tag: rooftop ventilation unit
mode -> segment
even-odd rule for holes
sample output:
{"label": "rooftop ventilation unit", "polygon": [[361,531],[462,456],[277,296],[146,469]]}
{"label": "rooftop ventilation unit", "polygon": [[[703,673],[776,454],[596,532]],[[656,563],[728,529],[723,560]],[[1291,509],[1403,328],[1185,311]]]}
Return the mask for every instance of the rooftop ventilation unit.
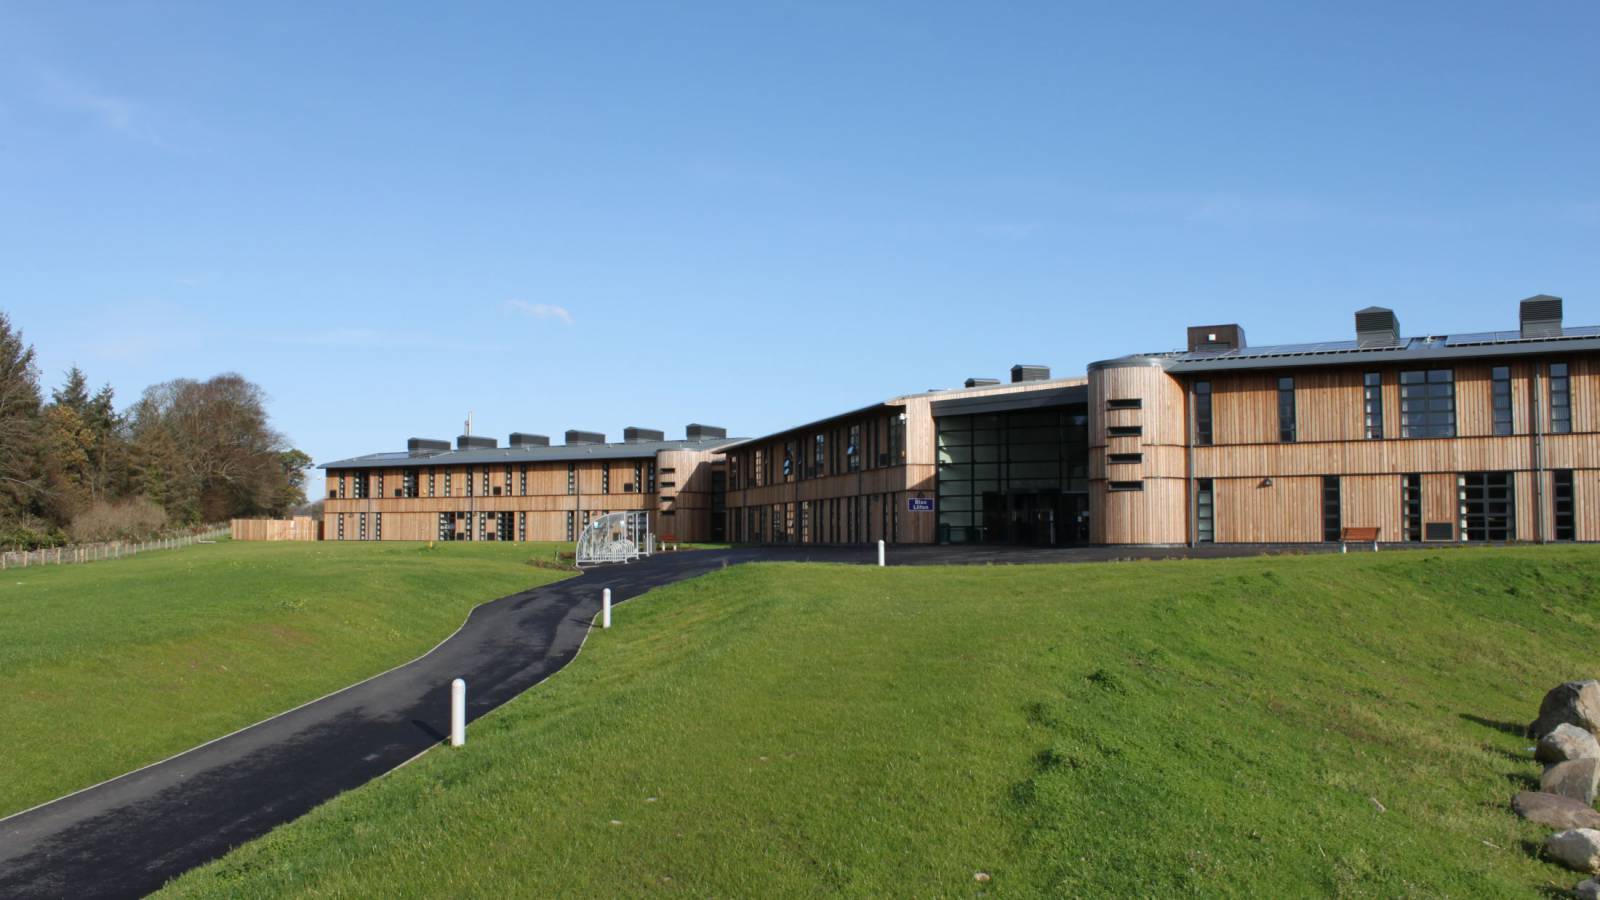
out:
{"label": "rooftop ventilation unit", "polygon": [[1519,313],[1521,337],[1525,339],[1532,338],[1557,337],[1562,336],[1562,298],[1542,294],[1521,300]]}
{"label": "rooftop ventilation unit", "polygon": [[605,444],[605,435],[601,433],[576,430],[567,430],[564,436],[566,445],[578,445]]}
{"label": "rooftop ventilation unit", "polygon": [[964,388],[973,388],[1000,385],[1000,379],[983,377],[973,377],[965,379],[964,383]]}
{"label": "rooftop ventilation unit", "polygon": [[629,443],[659,442],[664,440],[664,432],[658,430],[629,426],[624,429],[624,442]]}
{"label": "rooftop ventilation unit", "polygon": [[1187,328],[1187,348],[1189,352],[1223,352],[1247,347],[1244,329],[1239,324],[1223,324],[1221,325],[1193,326]]}
{"label": "rooftop ventilation unit", "polygon": [[1013,366],[1010,371],[1012,383],[1050,380],[1050,370],[1048,366],[1019,364]]}
{"label": "rooftop ventilation unit", "polygon": [[513,448],[544,447],[550,446],[550,438],[545,435],[515,432],[510,434],[508,441],[508,446]]}
{"label": "rooftop ventilation unit", "polygon": [[426,456],[450,451],[451,445],[449,441],[443,440],[416,438],[410,438],[407,444],[408,454],[412,456]]}
{"label": "rooftop ventilation unit", "polygon": [[457,439],[457,449],[461,450],[472,449],[492,449],[497,447],[497,441],[494,437],[470,435],[460,435]]}
{"label": "rooftop ventilation unit", "polygon": [[1399,322],[1394,312],[1386,308],[1373,306],[1358,310],[1355,314],[1355,322],[1357,346],[1361,348],[1389,347],[1398,345],[1401,341]]}
{"label": "rooftop ventilation unit", "polygon": [[692,423],[686,426],[686,439],[690,441],[699,441],[711,439],[725,439],[727,435],[726,428],[696,423]]}

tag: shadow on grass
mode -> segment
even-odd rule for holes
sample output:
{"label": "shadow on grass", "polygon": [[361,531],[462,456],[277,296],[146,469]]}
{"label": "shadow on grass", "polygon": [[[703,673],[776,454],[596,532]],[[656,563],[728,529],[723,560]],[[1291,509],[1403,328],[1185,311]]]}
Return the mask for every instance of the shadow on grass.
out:
{"label": "shadow on grass", "polygon": [[1526,724],[1521,724],[1492,720],[1468,713],[1458,714],[1461,719],[1517,737],[1527,737],[1527,728]]}

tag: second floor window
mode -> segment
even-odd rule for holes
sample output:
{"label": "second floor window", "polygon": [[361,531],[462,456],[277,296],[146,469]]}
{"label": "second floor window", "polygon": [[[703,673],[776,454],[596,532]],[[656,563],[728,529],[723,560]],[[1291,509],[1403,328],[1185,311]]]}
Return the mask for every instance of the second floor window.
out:
{"label": "second floor window", "polygon": [[1384,438],[1383,415],[1382,382],[1381,373],[1369,372],[1364,375],[1364,422],[1366,439],[1380,439]]}
{"label": "second floor window", "polygon": [[1195,414],[1195,442],[1199,445],[1211,445],[1213,441],[1213,413],[1211,384],[1207,382],[1196,382],[1194,386]]}
{"label": "second floor window", "polygon": [[859,424],[849,425],[846,449],[847,469],[851,472],[860,471],[860,452],[861,428]]}
{"label": "second floor window", "polygon": [[1402,438],[1454,437],[1456,433],[1453,370],[1447,369],[1402,371],[1400,379]]}
{"label": "second floor window", "polygon": [[602,494],[610,494],[610,463],[605,463],[602,467]]}
{"label": "second floor window", "polygon": [[1283,442],[1295,442],[1297,439],[1294,379],[1290,377],[1279,377],[1277,381],[1278,403],[1279,439]]}
{"label": "second floor window", "polygon": [[1565,363],[1550,363],[1550,420],[1552,433],[1570,433],[1572,429],[1569,366]]}
{"label": "second floor window", "polygon": [[569,463],[567,473],[567,495],[573,495],[576,491],[576,468],[575,463]]}
{"label": "second floor window", "polygon": [[1512,392],[1509,366],[1499,366],[1491,368],[1491,387],[1493,430],[1493,435],[1511,435],[1513,430]]}

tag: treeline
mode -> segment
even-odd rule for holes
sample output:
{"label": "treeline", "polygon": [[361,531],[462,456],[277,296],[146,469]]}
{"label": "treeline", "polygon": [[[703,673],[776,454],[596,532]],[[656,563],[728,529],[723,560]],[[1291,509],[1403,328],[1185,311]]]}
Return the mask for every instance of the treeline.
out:
{"label": "treeline", "polygon": [[269,426],[262,389],[235,373],[222,374],[205,381],[181,379],[150,386],[134,405],[119,414],[109,384],[91,393],[86,375],[74,366],[46,400],[41,389],[35,351],[0,310],[0,547],[26,549],[68,542],[144,538],[169,528],[254,515],[281,515],[304,503],[305,470],[312,460]]}

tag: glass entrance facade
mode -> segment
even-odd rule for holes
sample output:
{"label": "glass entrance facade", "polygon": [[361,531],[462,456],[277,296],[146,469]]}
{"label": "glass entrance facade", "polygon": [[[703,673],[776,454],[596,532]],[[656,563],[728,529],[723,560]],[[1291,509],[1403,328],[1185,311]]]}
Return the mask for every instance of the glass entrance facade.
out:
{"label": "glass entrance facade", "polygon": [[938,536],[940,543],[1002,543],[1050,546],[1085,542],[1089,540],[1087,412],[1083,405],[1047,409],[939,417],[936,421],[938,449]]}

